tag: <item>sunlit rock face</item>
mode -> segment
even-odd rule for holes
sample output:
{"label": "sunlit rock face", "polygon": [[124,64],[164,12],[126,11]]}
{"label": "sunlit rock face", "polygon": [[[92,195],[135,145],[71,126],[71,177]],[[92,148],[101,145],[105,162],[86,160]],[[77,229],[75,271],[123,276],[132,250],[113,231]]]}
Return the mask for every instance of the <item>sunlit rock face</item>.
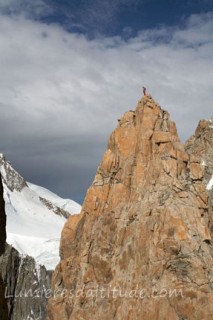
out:
{"label": "sunlit rock face", "polygon": [[[54,273],[52,285],[54,297],[49,300],[47,320],[93,320],[107,320],[111,319],[122,320],[142,319],[147,320],[176,320],[213,319],[213,262],[210,214],[211,210],[206,183],[207,176],[201,157],[194,153],[190,145],[185,147],[179,140],[175,124],[170,120],[169,113],[165,111],[148,95],[140,100],[135,111],[128,111],[119,121],[118,126],[110,136],[107,149],[99,166],[93,184],[88,190],[80,215],[70,217],[66,223],[62,233],[60,250],[61,260]],[[189,143],[194,144],[195,138]]]}
{"label": "sunlit rock face", "polygon": [[208,214],[205,214],[205,218],[208,219],[208,222],[211,235],[211,238],[213,238],[213,118],[209,120],[202,120],[200,121],[196,130],[193,136],[186,142],[185,146],[185,150],[189,153],[191,158],[193,162],[201,164],[203,175],[202,179],[208,193]]}

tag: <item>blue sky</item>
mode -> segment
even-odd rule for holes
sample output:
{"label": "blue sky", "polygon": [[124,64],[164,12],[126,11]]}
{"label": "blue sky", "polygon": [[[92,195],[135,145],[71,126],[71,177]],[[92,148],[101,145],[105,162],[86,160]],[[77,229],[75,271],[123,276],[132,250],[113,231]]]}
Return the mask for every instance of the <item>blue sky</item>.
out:
{"label": "blue sky", "polygon": [[[60,1],[56,0],[50,0],[46,2],[53,10],[49,17],[49,21],[53,21],[57,23],[59,17],[58,13],[60,13],[60,22],[68,31],[78,31],[88,35],[90,37],[94,37],[100,33],[103,35],[111,36],[118,35],[129,36],[136,35],[139,30],[150,28],[154,28],[165,25],[173,26],[184,22],[185,19],[192,14],[203,13],[213,10],[213,5],[212,1],[204,0],[110,0],[106,1],[102,0],[94,0],[74,1],[64,0]],[[45,22],[47,17],[43,17]]]}
{"label": "blue sky", "polygon": [[54,23],[59,24],[69,32],[75,32],[84,34],[91,38],[97,37],[98,35],[113,36],[117,35],[127,37],[135,36],[139,32],[144,29],[166,26],[176,26],[184,23],[190,15],[211,12],[213,9],[213,4],[212,0],[106,0],[17,0],[1,0],[0,5],[4,14],[24,14],[29,18],[44,22],[49,24]]}
{"label": "blue sky", "polygon": [[117,124],[117,119],[125,112],[135,107],[142,94],[141,89],[142,85],[147,86],[148,90],[161,106],[169,111],[172,119],[176,121],[180,137],[184,141],[193,133],[200,119],[212,117],[213,92],[212,88],[213,78],[213,2],[209,0],[167,0],[163,1],[155,0],[84,1],[28,0],[0,0],[0,63],[1,67],[0,80],[0,120],[1,152],[5,153],[16,169],[29,181],[49,188],[62,196],[72,198],[81,202],[94,177],[97,168],[107,144],[108,136]]}

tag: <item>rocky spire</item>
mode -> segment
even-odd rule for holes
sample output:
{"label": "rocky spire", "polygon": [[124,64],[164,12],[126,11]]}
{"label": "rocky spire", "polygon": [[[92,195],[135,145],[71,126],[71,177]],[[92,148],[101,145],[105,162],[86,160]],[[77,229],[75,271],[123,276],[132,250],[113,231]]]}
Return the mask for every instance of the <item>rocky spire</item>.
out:
{"label": "rocky spire", "polygon": [[213,238],[213,118],[209,120],[201,120],[199,123],[194,135],[187,141],[185,145],[185,149],[190,155],[191,159],[194,159],[194,163],[200,163],[202,167],[203,177],[203,182],[208,192],[208,215],[206,215],[206,219],[208,216],[208,222],[209,228],[211,235],[212,240]]}
{"label": "rocky spire", "polygon": [[211,238],[208,221],[208,196],[203,180],[204,168],[195,156],[186,152],[178,137],[175,124],[170,120],[168,112],[162,109],[148,94],[140,100],[135,111],[128,111],[119,121],[118,126],[110,136],[108,146],[96,174],[93,184],[88,190],[80,216],[69,217],[62,233],[61,244],[61,261],[55,271],[53,278],[53,288],[54,296],[49,302],[48,320],[99,319],[103,320],[116,319],[160,320],[167,319],[212,319],[213,309],[213,262]]}

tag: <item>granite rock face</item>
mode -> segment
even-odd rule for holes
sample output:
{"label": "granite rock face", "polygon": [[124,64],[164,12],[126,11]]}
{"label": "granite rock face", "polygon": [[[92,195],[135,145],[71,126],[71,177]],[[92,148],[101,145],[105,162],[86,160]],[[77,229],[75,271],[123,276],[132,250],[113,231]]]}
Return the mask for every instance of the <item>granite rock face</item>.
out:
{"label": "granite rock face", "polygon": [[51,294],[50,288],[52,272],[45,269],[45,267],[38,265],[32,257],[26,256],[21,256],[16,249],[9,245],[6,245],[6,251],[0,258],[0,272],[6,287],[5,292],[5,296],[7,300],[9,319],[12,320],[41,320],[45,319],[47,305],[47,301]]}
{"label": "granite rock face", "polygon": [[208,215],[205,215],[208,220],[209,227],[212,240],[213,238],[213,187],[212,189],[213,181],[213,123],[213,119],[207,120],[209,121],[203,120],[200,121],[194,135],[186,142],[185,146],[185,150],[189,153],[191,158],[194,158],[194,163],[200,163],[202,167],[203,175],[203,182],[207,189],[208,193]]}
{"label": "granite rock face", "polygon": [[[49,301],[47,320],[134,320],[181,320],[213,320],[213,256],[211,232],[211,205],[205,183],[209,179],[209,175],[201,161],[201,157],[192,145],[200,144],[196,135],[184,146],[179,140],[175,124],[170,120],[168,112],[164,111],[150,96],[145,96],[139,102],[136,110],[127,112],[119,121],[118,126],[109,138],[108,147],[104,155],[92,185],[88,190],[80,215],[68,218],[62,233],[60,253],[61,260],[54,273],[52,283],[54,295]],[[205,150],[205,162],[208,156],[209,145]]]}

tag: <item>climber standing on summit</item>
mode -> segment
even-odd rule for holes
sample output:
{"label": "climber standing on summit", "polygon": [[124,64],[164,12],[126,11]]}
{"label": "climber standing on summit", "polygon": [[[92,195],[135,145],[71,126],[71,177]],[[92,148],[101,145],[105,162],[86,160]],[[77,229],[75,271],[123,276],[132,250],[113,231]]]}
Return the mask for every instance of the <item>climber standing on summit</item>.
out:
{"label": "climber standing on summit", "polygon": [[145,87],[141,87],[143,88],[143,93],[145,97],[147,95],[146,88]]}

